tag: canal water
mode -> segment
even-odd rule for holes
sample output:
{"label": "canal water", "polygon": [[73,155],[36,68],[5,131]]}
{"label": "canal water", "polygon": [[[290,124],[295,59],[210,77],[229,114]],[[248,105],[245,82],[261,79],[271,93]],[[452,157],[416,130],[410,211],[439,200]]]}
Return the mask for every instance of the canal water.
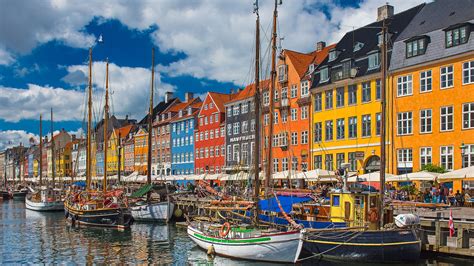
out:
{"label": "canal water", "polygon": [[[205,252],[201,250],[187,237],[185,228],[177,227],[173,224],[167,225],[143,224],[134,223],[130,230],[118,231],[113,229],[77,228],[70,226],[65,219],[62,212],[52,213],[41,213],[24,209],[24,202],[11,201],[0,202],[0,264],[109,264],[147,264],[178,265],[265,265],[265,264],[225,258],[220,257],[208,258]],[[440,258],[429,257],[420,259],[415,265],[474,265],[469,260],[446,257]],[[325,261],[314,260],[301,263],[305,265],[348,265]]]}

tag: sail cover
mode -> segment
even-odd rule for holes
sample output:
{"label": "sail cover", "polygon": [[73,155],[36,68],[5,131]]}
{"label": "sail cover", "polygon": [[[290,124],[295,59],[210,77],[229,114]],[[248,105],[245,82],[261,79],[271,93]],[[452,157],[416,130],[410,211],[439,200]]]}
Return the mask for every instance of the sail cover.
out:
{"label": "sail cover", "polygon": [[129,196],[133,198],[138,198],[143,196],[149,192],[153,187],[153,185],[151,184],[146,184],[136,191],[131,194],[133,195]]}
{"label": "sail cover", "polygon": [[[284,196],[278,196],[278,199],[283,209],[286,213],[290,213],[292,209],[293,204],[304,202],[307,202],[313,200],[309,197],[304,197]],[[277,201],[274,197],[269,199],[259,201],[259,206],[260,210],[264,211],[275,212],[280,213],[281,211],[278,205]]]}

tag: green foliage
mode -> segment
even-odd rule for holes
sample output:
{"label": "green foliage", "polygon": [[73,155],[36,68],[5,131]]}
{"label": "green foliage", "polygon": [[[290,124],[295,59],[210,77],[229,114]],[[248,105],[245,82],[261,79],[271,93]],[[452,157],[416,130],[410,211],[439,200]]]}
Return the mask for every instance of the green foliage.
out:
{"label": "green foliage", "polygon": [[407,191],[409,195],[416,195],[418,192],[415,186],[409,185],[405,185],[407,186],[403,186],[402,185],[401,190],[406,191]]}
{"label": "green foliage", "polygon": [[422,167],[421,170],[430,172],[439,173],[443,173],[447,172],[444,168],[444,167],[431,164],[427,164]]}

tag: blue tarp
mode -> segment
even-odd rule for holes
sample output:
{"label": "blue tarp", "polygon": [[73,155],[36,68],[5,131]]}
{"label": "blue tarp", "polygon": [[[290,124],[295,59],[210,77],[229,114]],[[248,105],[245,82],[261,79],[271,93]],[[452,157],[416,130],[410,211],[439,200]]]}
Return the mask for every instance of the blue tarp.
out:
{"label": "blue tarp", "polygon": [[[286,213],[290,213],[292,210],[292,205],[298,203],[311,201],[312,199],[309,197],[284,196],[278,196],[278,199],[283,209]],[[264,200],[260,200],[259,203],[259,209],[263,211],[267,211],[280,213],[281,212],[277,202],[275,198],[269,198],[271,199]]]}
{"label": "blue tarp", "polygon": [[85,187],[86,186],[86,182],[84,181],[76,181],[78,182],[74,182],[73,185],[81,187]]}

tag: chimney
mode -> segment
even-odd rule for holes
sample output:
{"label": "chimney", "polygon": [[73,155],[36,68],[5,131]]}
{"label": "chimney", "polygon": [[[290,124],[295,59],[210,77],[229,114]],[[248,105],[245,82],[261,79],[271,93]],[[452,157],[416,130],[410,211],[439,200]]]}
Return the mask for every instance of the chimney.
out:
{"label": "chimney", "polygon": [[394,14],[394,7],[386,3],[386,4],[382,6],[377,9],[377,22],[392,17]]}
{"label": "chimney", "polygon": [[326,46],[326,43],[323,41],[319,41],[318,43],[317,41],[316,47],[316,51],[318,51],[318,52],[323,50]]}
{"label": "chimney", "polygon": [[165,93],[165,103],[168,103],[171,99],[173,96],[173,92],[169,92],[169,91]]}
{"label": "chimney", "polygon": [[185,95],[185,100],[186,104],[188,102],[192,99],[193,99],[193,93],[191,92],[186,92]]}
{"label": "chimney", "polygon": [[128,113],[125,118],[126,123],[128,123]]}

